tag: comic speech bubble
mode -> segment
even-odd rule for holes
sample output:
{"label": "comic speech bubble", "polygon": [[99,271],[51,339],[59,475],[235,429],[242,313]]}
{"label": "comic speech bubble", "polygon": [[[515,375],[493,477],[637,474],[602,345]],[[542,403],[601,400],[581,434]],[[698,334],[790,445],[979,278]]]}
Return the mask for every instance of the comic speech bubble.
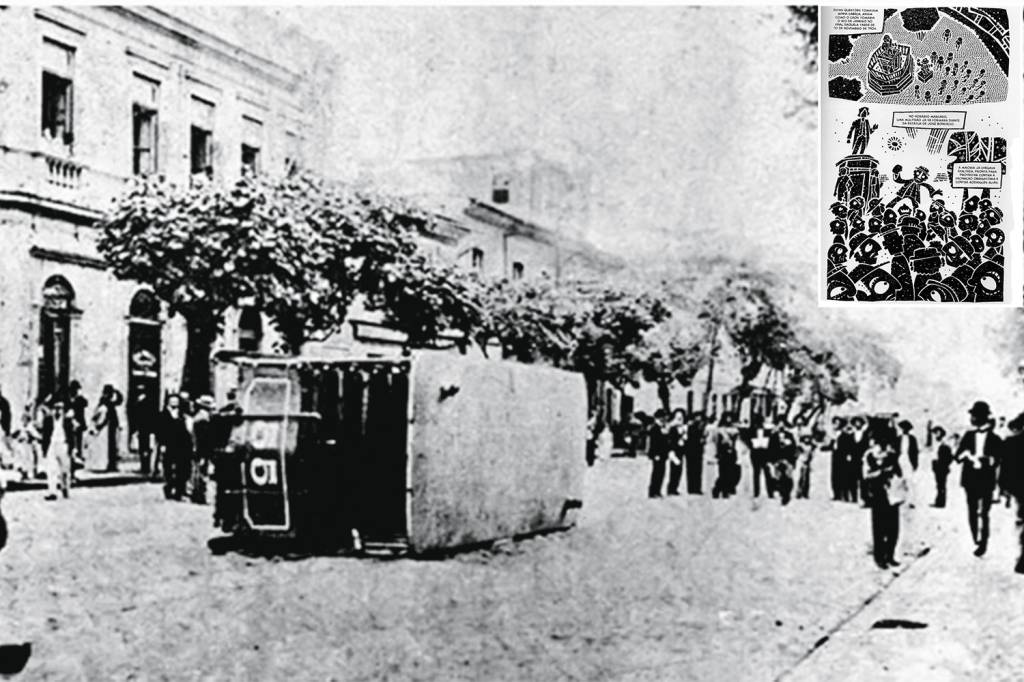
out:
{"label": "comic speech bubble", "polygon": [[874,33],[879,33],[883,32],[884,16],[884,8],[833,8],[830,14],[832,22],[829,33],[833,35],[852,35]]}
{"label": "comic speech bubble", "polygon": [[892,127],[907,128],[950,129],[965,129],[966,112],[956,111],[895,111],[893,115]]}
{"label": "comic speech bubble", "polygon": [[997,162],[954,162],[951,186],[955,188],[982,188],[997,189],[1001,188],[1002,178],[1002,164]]}

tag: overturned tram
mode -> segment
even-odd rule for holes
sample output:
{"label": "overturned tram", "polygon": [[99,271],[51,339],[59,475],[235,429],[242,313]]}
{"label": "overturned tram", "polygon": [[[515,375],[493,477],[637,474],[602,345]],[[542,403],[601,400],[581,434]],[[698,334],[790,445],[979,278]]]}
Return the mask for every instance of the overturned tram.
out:
{"label": "overturned tram", "polygon": [[550,368],[466,357],[439,351],[423,351],[398,359],[358,359],[331,361],[297,358],[235,358],[240,374],[240,412],[226,429],[226,444],[215,455],[215,525],[235,539],[296,541],[319,550],[423,554],[472,546],[501,539],[572,527],[581,504],[585,456],[587,406],[585,383],[580,375]]}

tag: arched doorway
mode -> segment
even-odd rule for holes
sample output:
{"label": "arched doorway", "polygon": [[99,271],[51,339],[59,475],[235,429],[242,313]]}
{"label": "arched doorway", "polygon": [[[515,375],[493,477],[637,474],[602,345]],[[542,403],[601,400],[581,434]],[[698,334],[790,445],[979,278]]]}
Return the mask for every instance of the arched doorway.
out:
{"label": "arched doorway", "polygon": [[136,292],[131,301],[129,309],[128,366],[128,391],[126,413],[128,423],[129,445],[134,440],[140,457],[143,473],[149,473],[149,455],[153,449],[152,438],[159,411],[162,326],[159,301],[151,291],[143,289]]}
{"label": "arched doorway", "polygon": [[37,395],[41,400],[49,396],[64,394],[68,386],[70,375],[71,349],[71,319],[78,311],[74,308],[75,293],[69,282],[61,276],[53,276],[46,280],[43,290],[40,320],[40,336],[41,356],[39,365],[38,388]]}
{"label": "arched doorway", "polygon": [[263,328],[261,315],[258,309],[250,306],[242,309],[239,317],[238,328],[238,346],[240,351],[257,352],[261,351],[263,336]]}

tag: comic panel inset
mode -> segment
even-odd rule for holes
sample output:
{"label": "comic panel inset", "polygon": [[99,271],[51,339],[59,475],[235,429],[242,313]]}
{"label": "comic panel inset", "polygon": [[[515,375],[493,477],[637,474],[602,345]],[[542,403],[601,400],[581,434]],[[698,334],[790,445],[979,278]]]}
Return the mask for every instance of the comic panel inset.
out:
{"label": "comic panel inset", "polygon": [[[832,10],[840,13],[837,29],[828,36],[827,91],[830,97],[866,103],[965,105],[1006,101],[1008,92],[1010,36],[1008,10],[999,8],[944,8]],[[869,20],[867,12],[880,15]],[[856,30],[871,31],[863,33],[847,33]]]}
{"label": "comic panel inset", "polygon": [[1010,38],[1007,11],[970,8],[919,8],[903,10],[824,8],[829,51],[827,74],[829,97],[822,101],[823,262],[824,300],[836,302],[1000,303],[1007,300],[1006,267],[1007,231],[1013,224],[1007,181],[1007,134],[1015,132],[1014,110],[996,103],[1007,100]]}

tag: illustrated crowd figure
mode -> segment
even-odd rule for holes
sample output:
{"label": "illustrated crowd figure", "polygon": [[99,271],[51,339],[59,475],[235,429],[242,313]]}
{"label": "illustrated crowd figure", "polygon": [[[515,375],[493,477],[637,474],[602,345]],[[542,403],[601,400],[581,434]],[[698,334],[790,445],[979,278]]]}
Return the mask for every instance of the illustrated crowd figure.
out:
{"label": "illustrated crowd figure", "polygon": [[[120,407],[124,401],[122,393],[111,385],[104,385],[91,412],[79,381],[71,381],[66,391],[34,401],[26,405],[19,418],[15,420],[9,401],[0,389],[0,469],[20,479],[45,478],[47,485],[46,499],[52,501],[68,497],[79,472],[84,469],[118,472],[121,458],[119,451]],[[142,424],[137,431],[141,473],[154,479],[163,478],[165,497],[177,500],[186,497],[196,502],[205,503],[210,464],[216,444],[223,439],[223,420],[215,420],[213,416],[234,415],[240,411],[231,391],[226,404],[217,409],[212,396],[205,395],[193,401],[186,392],[169,394],[155,422]]]}
{"label": "illustrated crowd figure", "polygon": [[[894,181],[902,184],[896,196],[886,204],[876,196],[866,202],[861,196],[834,202],[830,208],[833,219],[829,225],[833,241],[828,250],[828,299],[833,300],[889,301],[986,302],[1002,300],[1005,232],[999,227],[1003,220],[1003,213],[990,199],[973,196],[966,199],[959,213],[949,208],[936,190],[927,183],[929,170],[919,166],[910,178],[901,177],[902,168],[897,165],[893,170]],[[921,209],[919,195],[927,191],[930,201],[927,213]]]}

